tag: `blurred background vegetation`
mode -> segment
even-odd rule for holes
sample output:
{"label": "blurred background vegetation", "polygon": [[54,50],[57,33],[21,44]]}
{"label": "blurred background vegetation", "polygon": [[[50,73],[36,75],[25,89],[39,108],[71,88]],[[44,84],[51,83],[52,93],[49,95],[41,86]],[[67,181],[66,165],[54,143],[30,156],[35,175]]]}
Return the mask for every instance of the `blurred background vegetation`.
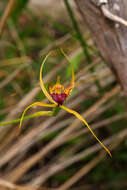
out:
{"label": "blurred background vegetation", "polygon": [[[127,188],[127,166],[126,162],[127,158],[127,142],[126,138],[127,134],[126,126],[127,122],[127,114],[126,110],[127,104],[127,100],[122,93],[114,75],[103,61],[94,45],[92,38],[87,27],[83,22],[73,1],[62,0],[60,1],[56,0],[38,1],[20,0],[12,9],[1,33],[0,42],[0,126],[0,189],[39,189],[56,189],[63,190],[68,189],[77,190],[89,190],[94,189],[107,190],[121,190]],[[66,102],[66,106],[79,112],[89,123],[92,128],[99,138],[108,146],[112,153],[112,159],[106,154],[102,148],[84,125],[72,116],[61,110],[57,116],[49,118],[43,117],[34,118],[24,121],[21,135],[16,137],[18,123],[16,122],[9,125],[3,125],[3,122],[9,122],[21,117],[22,112],[26,106],[35,101],[47,101],[39,86],[39,70],[44,57],[50,50],[54,50],[58,47],[62,47],[69,57],[75,69],[76,81],[76,85],[71,96]],[[44,68],[45,80],[48,87],[56,82],[56,76],[60,75],[63,84],[68,85],[71,78],[71,71],[64,57],[58,53],[48,59],[46,67]],[[0,1],[0,19],[2,20],[9,2],[8,0]],[[28,115],[36,112],[40,110],[47,110],[42,108],[34,107],[26,114]]]}

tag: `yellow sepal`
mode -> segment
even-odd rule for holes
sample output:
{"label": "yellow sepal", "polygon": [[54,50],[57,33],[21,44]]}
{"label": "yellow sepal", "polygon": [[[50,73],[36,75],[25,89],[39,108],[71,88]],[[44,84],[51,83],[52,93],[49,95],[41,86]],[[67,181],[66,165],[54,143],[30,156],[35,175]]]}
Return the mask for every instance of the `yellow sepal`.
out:
{"label": "yellow sepal", "polygon": [[111,158],[112,156],[110,152],[106,146],[102,143],[94,133],[91,128],[86,121],[80,114],[75,111],[68,108],[62,105],[60,107],[70,113],[74,115],[85,124],[90,131],[96,139],[107,152],[110,156]]}
{"label": "yellow sepal", "polygon": [[25,114],[28,109],[34,106],[40,106],[44,107],[42,106],[47,107],[54,107],[57,105],[53,104],[48,104],[41,102],[36,102],[32,104],[27,107],[24,111],[21,117],[19,126],[18,130],[18,134],[17,135],[21,134],[20,133],[23,120]]}
{"label": "yellow sepal", "polygon": [[72,77],[71,86],[68,88],[73,89],[75,85],[75,84],[74,80],[75,81],[74,69],[72,64],[68,57],[65,53],[61,47],[60,49],[61,53],[62,53],[70,64],[71,65],[72,73]]}
{"label": "yellow sepal", "polygon": [[43,61],[40,69],[40,85],[43,92],[50,102],[51,102],[57,105],[57,104],[52,98],[46,89],[43,82],[42,77],[42,71],[45,63],[47,59],[50,55],[52,52],[50,51],[46,56]]}

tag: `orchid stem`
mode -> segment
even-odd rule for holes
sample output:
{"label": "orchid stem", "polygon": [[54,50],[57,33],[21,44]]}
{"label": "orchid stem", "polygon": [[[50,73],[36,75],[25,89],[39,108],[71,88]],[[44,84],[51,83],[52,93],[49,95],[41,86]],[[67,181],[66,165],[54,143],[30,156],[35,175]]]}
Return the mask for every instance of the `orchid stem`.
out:
{"label": "orchid stem", "polygon": [[57,105],[57,106],[53,108],[52,114],[54,114],[51,116],[56,116],[59,112],[61,108]]}

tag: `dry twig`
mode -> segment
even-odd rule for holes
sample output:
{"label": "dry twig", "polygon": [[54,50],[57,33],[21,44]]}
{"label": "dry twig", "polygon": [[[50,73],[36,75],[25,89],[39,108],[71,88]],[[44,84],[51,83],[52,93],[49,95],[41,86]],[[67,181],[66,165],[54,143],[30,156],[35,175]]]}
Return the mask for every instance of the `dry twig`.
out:
{"label": "dry twig", "polygon": [[7,20],[9,16],[13,10],[15,6],[15,5],[17,2],[17,0],[9,0],[8,4],[7,5],[3,15],[0,22],[0,37],[2,35],[6,24]]}

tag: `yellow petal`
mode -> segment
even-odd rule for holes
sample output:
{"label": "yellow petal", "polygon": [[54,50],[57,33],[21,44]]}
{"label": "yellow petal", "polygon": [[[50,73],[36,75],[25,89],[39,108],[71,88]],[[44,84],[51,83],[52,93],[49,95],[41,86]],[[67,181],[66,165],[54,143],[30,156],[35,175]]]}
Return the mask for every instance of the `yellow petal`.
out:
{"label": "yellow petal", "polygon": [[43,61],[40,69],[40,85],[43,92],[50,102],[51,102],[57,105],[57,104],[52,98],[46,89],[43,82],[42,77],[42,73],[43,67],[47,59],[50,55],[52,52],[50,51],[46,56]]}
{"label": "yellow petal", "polygon": [[27,107],[24,111],[21,117],[19,126],[18,130],[18,134],[17,135],[21,134],[20,133],[23,120],[25,114],[28,109],[34,106],[39,106],[50,107],[54,107],[57,105],[53,104],[48,104],[40,102],[36,102],[32,104]]}
{"label": "yellow petal", "polygon": [[73,90],[75,83],[74,85],[75,78],[74,73],[74,69],[72,64],[68,57],[65,53],[61,47],[60,49],[61,53],[62,53],[70,64],[72,69],[72,78],[71,87]]}
{"label": "yellow petal", "polygon": [[106,147],[98,138],[94,133],[91,128],[86,121],[85,119],[84,121],[84,119],[80,114],[75,111],[68,108],[62,105],[60,107],[70,113],[74,115],[85,124],[93,135],[101,145],[108,153],[111,157],[112,157],[112,156],[109,150],[108,151],[108,147],[107,149]]}

